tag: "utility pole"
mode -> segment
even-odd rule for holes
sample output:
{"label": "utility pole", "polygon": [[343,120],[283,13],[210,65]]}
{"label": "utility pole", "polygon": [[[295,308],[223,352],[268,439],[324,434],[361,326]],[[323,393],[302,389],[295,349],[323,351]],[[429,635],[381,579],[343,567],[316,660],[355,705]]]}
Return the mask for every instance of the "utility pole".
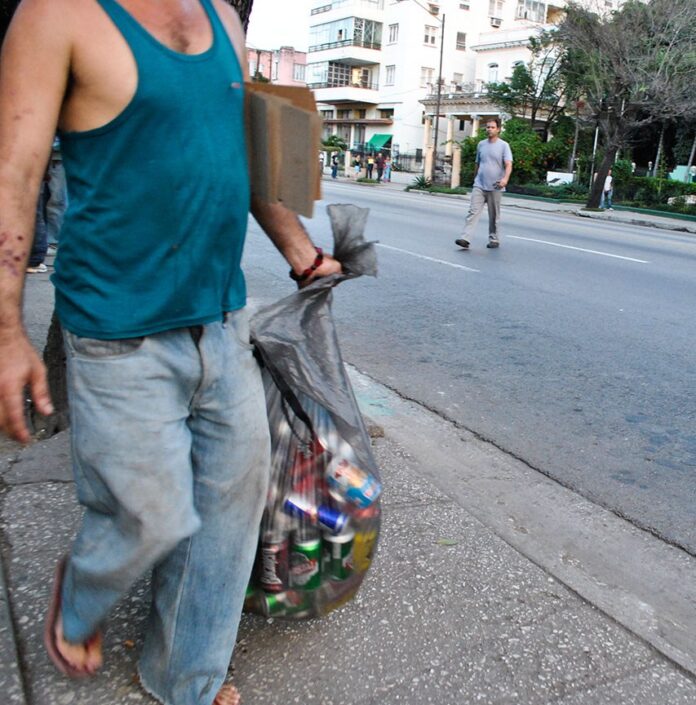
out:
{"label": "utility pole", "polygon": [[433,155],[433,177],[437,164],[437,156],[439,137],[439,122],[441,101],[442,83],[442,71],[444,44],[445,18],[444,13],[441,18],[441,26],[440,49],[438,74],[437,83],[437,93],[436,110],[434,134]]}

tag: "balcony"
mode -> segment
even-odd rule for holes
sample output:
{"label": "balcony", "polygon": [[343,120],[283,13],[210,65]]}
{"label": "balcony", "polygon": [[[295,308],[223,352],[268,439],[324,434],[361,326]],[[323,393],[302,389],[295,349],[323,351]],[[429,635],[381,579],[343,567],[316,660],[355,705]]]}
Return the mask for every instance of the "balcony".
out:
{"label": "balcony", "polygon": [[375,104],[379,103],[379,89],[378,84],[362,82],[360,83],[347,83],[338,85],[335,82],[331,83],[316,83],[308,84],[308,87],[314,92],[316,102],[325,104],[358,103]]}
{"label": "balcony", "polygon": [[349,39],[329,43],[309,46],[308,61],[324,61],[335,62],[353,66],[362,66],[379,64],[380,58],[381,43]]}

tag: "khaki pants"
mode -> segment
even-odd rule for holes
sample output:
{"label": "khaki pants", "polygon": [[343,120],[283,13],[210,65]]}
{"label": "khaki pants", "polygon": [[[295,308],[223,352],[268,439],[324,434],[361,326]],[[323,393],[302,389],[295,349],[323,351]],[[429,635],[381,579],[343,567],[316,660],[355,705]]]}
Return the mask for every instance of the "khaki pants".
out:
{"label": "khaki pants", "polygon": [[492,191],[485,191],[475,186],[471,192],[470,203],[470,207],[466,220],[462,238],[470,242],[474,231],[483,210],[484,205],[487,204],[488,208],[489,222],[489,241],[499,241],[500,208],[502,195],[502,191],[498,190]]}

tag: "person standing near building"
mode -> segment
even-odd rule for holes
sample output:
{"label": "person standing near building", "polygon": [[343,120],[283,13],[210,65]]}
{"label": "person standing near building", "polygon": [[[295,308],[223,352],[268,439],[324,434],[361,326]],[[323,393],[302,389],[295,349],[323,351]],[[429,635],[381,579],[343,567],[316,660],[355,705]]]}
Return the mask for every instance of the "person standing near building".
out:
{"label": "person standing near building", "polygon": [[604,209],[606,202],[608,210],[613,210],[612,206],[613,186],[613,182],[612,169],[610,168],[604,182],[600,204],[600,208]]}
{"label": "person standing near building", "polygon": [[463,249],[469,249],[470,242],[484,206],[487,205],[489,218],[489,235],[488,248],[498,248],[500,243],[500,209],[502,194],[508,183],[512,172],[513,158],[509,144],[500,138],[501,122],[499,116],[486,121],[487,139],[479,142],[476,153],[475,178],[470,200],[470,206],[462,236],[454,242]]}
{"label": "person standing near building", "polygon": [[269,477],[269,435],[263,386],[249,337],[245,281],[241,266],[249,208],[302,283],[342,270],[338,262],[315,248],[294,212],[250,198],[244,126],[244,83],[248,73],[243,29],[234,8],[220,0],[22,0],[8,29],[0,64],[0,431],[23,443],[30,440],[23,413],[26,385],[40,414],[53,413],[44,367],[22,324],[22,290],[40,185],[58,126],[70,196],[55,264],[56,310],[63,327],[67,359],[74,472],[78,497],[85,510],[73,547],[58,565],[44,636],[48,655],[59,670],[74,678],[91,676],[102,664],[101,626],[115,603],[144,574],[152,572],[152,606],[138,669],[142,688],[166,705],[237,705],[240,694],[225,682],[256,548]]}
{"label": "person standing near building", "polygon": [[59,139],[55,138],[48,173],[48,189],[49,193],[46,205],[46,218],[47,238],[49,250],[54,250],[58,247],[59,235],[67,205],[67,187],[60,149]]}
{"label": "person standing near building", "polygon": [[375,161],[375,165],[377,174],[377,182],[381,183],[383,177],[385,164],[384,158],[381,152],[379,152],[376,157]]}
{"label": "person standing near building", "polygon": [[337,179],[339,164],[339,159],[338,155],[335,151],[331,158],[331,176],[333,179]]}

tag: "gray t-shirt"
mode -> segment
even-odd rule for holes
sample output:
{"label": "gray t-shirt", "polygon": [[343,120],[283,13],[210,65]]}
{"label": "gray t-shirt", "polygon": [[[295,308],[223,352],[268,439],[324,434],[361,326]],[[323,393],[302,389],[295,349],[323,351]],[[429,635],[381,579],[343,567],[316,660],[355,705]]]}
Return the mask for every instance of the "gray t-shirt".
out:
{"label": "gray t-shirt", "polygon": [[505,161],[513,161],[512,153],[508,143],[499,138],[494,143],[487,139],[482,141],[477,145],[476,162],[479,166],[478,172],[474,184],[474,186],[486,191],[491,191],[495,190],[495,183],[504,177],[505,169]]}

